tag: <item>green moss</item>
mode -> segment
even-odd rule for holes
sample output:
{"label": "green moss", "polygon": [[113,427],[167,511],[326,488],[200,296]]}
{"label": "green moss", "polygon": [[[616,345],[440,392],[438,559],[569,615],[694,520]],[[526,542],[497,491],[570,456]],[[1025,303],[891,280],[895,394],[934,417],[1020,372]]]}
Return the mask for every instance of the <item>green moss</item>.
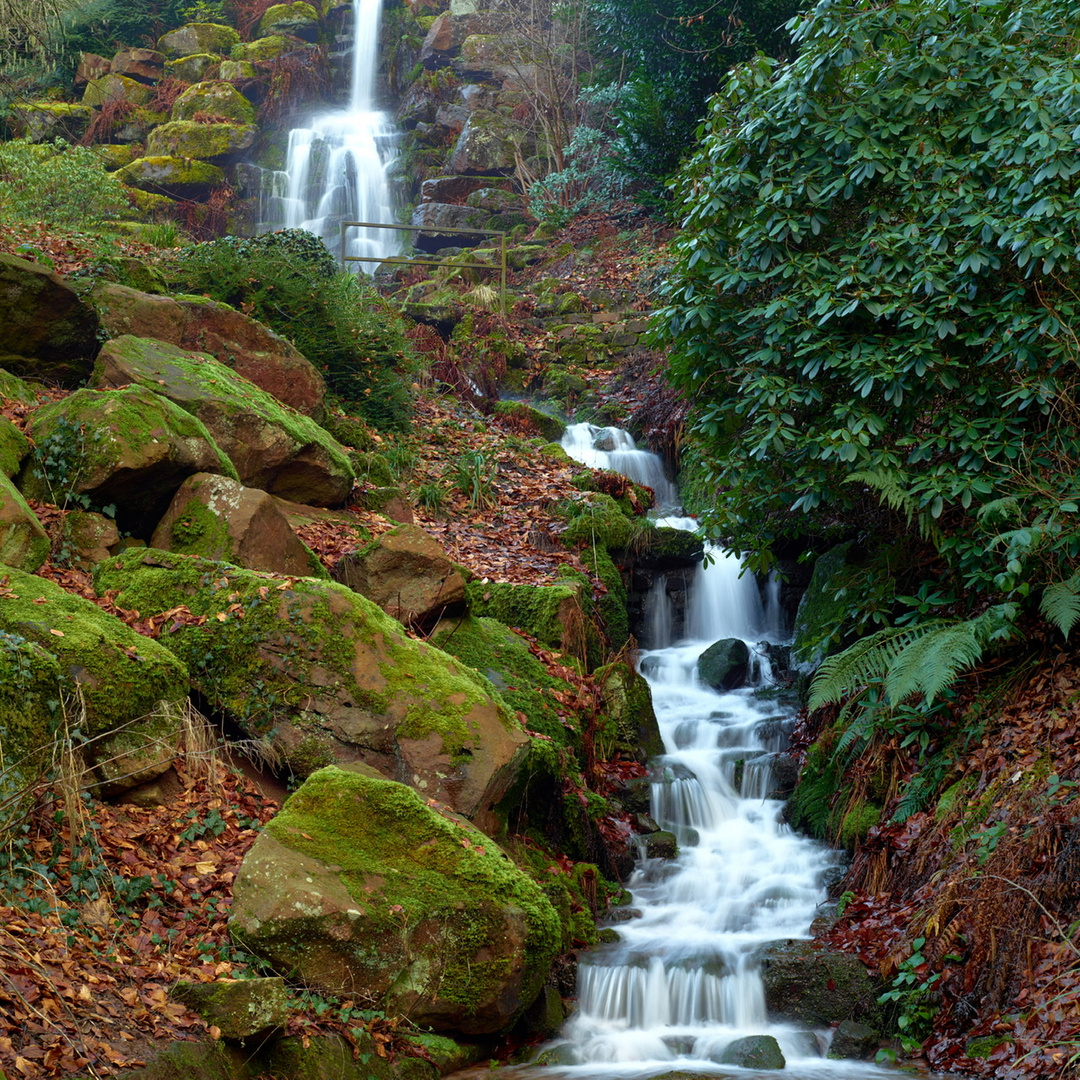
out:
{"label": "green moss", "polygon": [[644,760],[662,754],[664,750],[653,707],[651,693],[647,682],[628,662],[620,660],[599,668],[594,673],[595,680],[602,689],[605,706],[598,720],[596,736],[597,756],[604,760],[611,760],[621,753],[631,759]]}
{"label": "green moss", "polygon": [[[197,615],[208,616],[206,627],[186,626],[167,636],[167,644],[190,665],[194,681],[213,704],[226,710],[252,734],[265,734],[281,716],[296,719],[297,713],[310,708],[328,679],[355,708],[383,716],[393,707],[406,713],[402,737],[421,739],[439,735],[445,752],[455,761],[475,751],[477,736],[468,720],[471,710],[491,708],[491,687],[479,675],[436,648],[403,635],[401,626],[374,604],[341,585],[309,579],[285,579],[279,589],[267,575],[208,561],[147,549],[109,559],[95,569],[99,589],[119,589],[118,603],[150,615],[185,603]],[[518,726],[507,709],[496,700],[498,718],[509,731]]]}
{"label": "green moss", "polygon": [[258,132],[257,126],[234,123],[201,123],[185,120],[177,120],[158,126],[151,134],[147,143],[147,157],[166,156],[200,159],[211,159],[237,153],[253,144]]}
{"label": "green moss", "polygon": [[246,43],[239,43],[232,46],[230,52],[231,59],[235,61],[248,61],[255,62],[275,59],[289,48],[288,39],[281,35],[268,35]]}
{"label": "green moss", "polygon": [[580,555],[582,562],[600,579],[605,591],[594,601],[595,613],[613,650],[618,651],[628,642],[630,635],[627,590],[621,573],[605,548],[590,547],[583,550]]}
{"label": "green moss", "polygon": [[880,823],[882,808],[869,802],[856,802],[853,806],[849,807],[839,823],[838,838],[841,844],[849,851],[854,849],[857,842],[865,839],[870,829]]}
{"label": "green moss", "polygon": [[23,460],[30,450],[30,442],[14,423],[5,417],[0,415],[0,473],[9,478],[16,475]]}
{"label": "green moss", "polygon": [[219,80],[196,83],[183,92],[173,105],[171,120],[192,120],[197,113],[206,113],[233,122],[246,125],[255,123],[256,117],[254,106],[230,83]]}
{"label": "green moss", "polygon": [[495,416],[510,418],[551,442],[559,442],[565,431],[565,424],[560,420],[524,402],[518,401],[501,401],[495,405]]}
{"label": "green moss", "polygon": [[468,616],[462,619],[441,621],[432,640],[437,646],[486,677],[513,711],[524,714],[527,729],[550,737],[556,746],[578,745],[579,731],[566,727],[559,715],[558,702],[550,692],[568,692],[572,689],[567,683],[548,674],[546,667],[531,653],[525,641],[497,619]]}
{"label": "green moss", "polygon": [[561,538],[566,547],[586,545],[610,549],[626,549],[635,533],[631,519],[611,496],[603,493],[587,493],[585,499],[562,504],[559,509],[569,523]]}
{"label": "green moss", "polygon": [[122,183],[136,188],[147,187],[154,193],[160,185],[164,189],[214,187],[222,183],[225,177],[223,170],[209,162],[166,155],[141,157],[117,171],[116,176]]}
{"label": "green moss", "polygon": [[59,661],[63,688],[73,693],[77,686],[88,711],[83,733],[90,738],[130,720],[154,713],[162,701],[177,702],[187,697],[187,670],[168,649],[131,629],[89,601],[67,592],[53,582],[11,569],[4,570],[8,585],[0,604],[0,629],[35,643]]}
{"label": "green moss", "polygon": [[473,581],[466,586],[470,613],[482,617],[492,617],[509,626],[518,628],[534,636],[543,644],[551,648],[572,651],[581,644],[583,628],[579,585],[567,585],[535,586]]}
{"label": "green moss", "polygon": [[396,478],[385,457],[377,453],[354,451],[349,455],[358,482],[362,484],[390,488],[398,491]]}
{"label": "green moss", "polygon": [[[408,953],[408,936],[417,925],[438,926],[440,912],[446,912],[444,932],[451,937],[444,950],[445,964],[440,972],[426,974],[437,979],[438,996],[468,1006],[490,997],[492,982],[501,982],[507,976],[510,957],[486,954],[485,945],[502,931],[501,915],[491,901],[513,905],[522,911],[529,934],[522,1001],[532,1001],[560,944],[561,929],[557,915],[539,887],[520,871],[489,838],[459,817],[436,813],[409,787],[387,780],[378,780],[332,767],[314,772],[265,829],[282,844],[312,858],[325,859],[331,852],[341,880],[369,926],[365,940],[393,942]],[[382,956],[369,957],[356,955],[358,969],[385,962]]]}
{"label": "green moss", "polygon": [[35,404],[37,399],[34,392],[28,383],[7,371],[0,369],[0,400],[14,401],[24,404]]}

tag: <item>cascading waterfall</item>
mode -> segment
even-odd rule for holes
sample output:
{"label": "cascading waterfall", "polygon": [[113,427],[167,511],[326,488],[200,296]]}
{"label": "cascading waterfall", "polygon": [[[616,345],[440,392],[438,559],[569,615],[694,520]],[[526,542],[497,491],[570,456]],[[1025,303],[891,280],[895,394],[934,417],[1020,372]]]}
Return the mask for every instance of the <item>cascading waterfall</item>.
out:
{"label": "cascading waterfall", "polygon": [[[260,229],[301,228],[320,236],[332,253],[340,253],[340,222],[347,220],[394,224],[395,216],[387,170],[397,151],[397,132],[390,118],[374,106],[377,53],[382,0],[354,0],[354,16],[350,102],[347,109],[316,115],[307,126],[290,131],[285,170],[265,175]],[[379,258],[393,256],[401,247],[393,230],[349,228],[346,255]],[[362,263],[358,266],[370,271],[376,264]]]}
{"label": "cascading waterfall", "polygon": [[[699,681],[695,665],[702,651],[721,637],[741,637],[753,649],[762,639],[776,641],[782,632],[777,586],[767,586],[765,603],[752,575],[742,573],[738,557],[716,549],[700,568],[690,594],[687,639],[671,644],[671,605],[660,577],[645,608],[655,647],[641,654],[640,669],[649,682],[667,753],[653,763],[652,816],[678,838],[681,852],[674,861],[641,858],[628,885],[638,917],[618,924],[619,941],[589,951],[578,968],[578,1011],[564,1028],[561,1058],[577,1063],[568,1072],[605,1076],[645,1074],[676,1069],[727,1074],[719,1062],[726,1047],[739,1037],[768,1034],[776,1038],[788,1063],[783,1075],[798,1078],[887,1076],[887,1071],[865,1063],[829,1061],[822,1056],[826,1035],[768,1021],[755,951],[776,939],[808,938],[811,921],[824,897],[823,878],[838,857],[822,845],[794,833],[781,820],[782,803],[773,798],[768,754],[782,748],[775,714],[750,689],[718,694]],[[661,491],[660,503],[669,512],[677,497],[657,458],[635,448],[627,433],[575,424],[562,442],[569,455],[596,468],[614,468]],[[695,520],[667,515],[661,523],[692,530]],[[668,487],[660,487],[647,476],[659,476]]]}

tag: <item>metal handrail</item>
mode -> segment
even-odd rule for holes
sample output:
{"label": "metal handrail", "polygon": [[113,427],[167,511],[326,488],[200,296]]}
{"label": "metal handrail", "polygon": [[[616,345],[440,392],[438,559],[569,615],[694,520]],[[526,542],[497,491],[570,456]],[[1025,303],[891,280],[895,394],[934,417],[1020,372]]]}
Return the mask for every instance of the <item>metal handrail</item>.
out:
{"label": "metal handrail", "polygon": [[[346,254],[346,230],[350,227],[377,228],[401,231],[413,231],[418,233],[496,236],[500,238],[500,309],[503,315],[507,314],[506,306],[507,284],[507,264],[506,231],[496,230],[406,225],[353,221],[341,221],[341,257],[342,265],[350,261],[363,262],[375,262],[383,264],[445,266],[446,259],[431,259],[398,257],[352,256]],[[485,269],[494,269],[490,263],[474,262],[454,262],[454,267]]]}

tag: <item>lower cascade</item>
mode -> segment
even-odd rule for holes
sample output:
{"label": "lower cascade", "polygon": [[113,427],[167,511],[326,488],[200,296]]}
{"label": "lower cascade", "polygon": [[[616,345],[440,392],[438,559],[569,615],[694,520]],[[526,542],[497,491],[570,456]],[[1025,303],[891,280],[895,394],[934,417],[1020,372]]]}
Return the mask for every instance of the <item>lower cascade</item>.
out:
{"label": "lower cascade", "polygon": [[[723,1074],[734,1064],[760,1069],[784,1068],[784,1075],[804,1078],[890,1075],[872,1064],[827,1060],[828,1033],[769,1021],[756,953],[761,946],[780,939],[809,939],[812,920],[825,897],[824,882],[839,856],[820,843],[794,833],[783,821],[783,803],[774,796],[770,757],[785,747],[788,716],[759,692],[772,673],[762,642],[776,642],[784,636],[774,590],[766,590],[768,604],[736,556],[716,550],[699,570],[688,601],[687,638],[670,644],[670,610],[661,576],[648,602],[650,649],[641,652],[639,668],[649,683],[666,753],[652,762],[651,816],[678,839],[678,856],[672,859],[641,857],[627,886],[632,895],[629,918],[617,924],[618,941],[589,950],[578,968],[578,1009],[565,1027],[554,1057],[577,1073],[600,1075],[654,1074],[678,1069]],[[698,658],[716,640],[734,637],[746,641],[751,653],[751,677],[757,687],[717,693],[698,678]],[[783,1057],[768,1063],[731,1057],[736,1045],[759,1036]],[[694,519],[667,517],[663,525],[695,529]],[[590,465],[617,468],[592,446]],[[572,457],[581,431],[563,443]]]}

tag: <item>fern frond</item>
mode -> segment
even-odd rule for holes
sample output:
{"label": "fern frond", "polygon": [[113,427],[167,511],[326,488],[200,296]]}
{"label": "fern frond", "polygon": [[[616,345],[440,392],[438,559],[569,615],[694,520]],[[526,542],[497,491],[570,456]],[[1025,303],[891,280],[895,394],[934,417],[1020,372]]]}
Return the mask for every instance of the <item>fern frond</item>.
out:
{"label": "fern frond", "polygon": [[810,710],[838,702],[858,688],[883,679],[905,646],[926,632],[930,624],[911,627],[887,627],[859,640],[842,652],[826,659],[819,669],[812,683],[808,704]]}
{"label": "fern frond", "polygon": [[921,693],[928,705],[942,689],[952,683],[960,672],[974,666],[982,655],[985,639],[976,624],[979,620],[969,620],[962,623],[936,627],[904,649],[891,668],[885,681],[886,699],[894,706],[914,694]]}
{"label": "fern frond", "polygon": [[847,482],[862,483],[872,489],[891,509],[903,513],[909,526],[914,520],[918,522],[920,532],[924,539],[937,539],[941,535],[931,516],[921,509],[917,501],[903,485],[900,478],[900,473],[895,470],[879,468],[859,471],[849,474],[846,478]]}
{"label": "fern frond", "polygon": [[1049,621],[1058,628],[1067,640],[1072,629],[1080,619],[1080,571],[1064,581],[1053,582],[1044,589],[1040,602],[1040,613]]}

